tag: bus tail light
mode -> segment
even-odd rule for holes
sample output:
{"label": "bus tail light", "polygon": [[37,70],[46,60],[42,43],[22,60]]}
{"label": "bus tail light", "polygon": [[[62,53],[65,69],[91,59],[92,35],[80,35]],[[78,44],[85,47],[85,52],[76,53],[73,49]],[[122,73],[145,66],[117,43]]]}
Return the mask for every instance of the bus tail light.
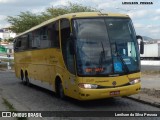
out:
{"label": "bus tail light", "polygon": [[81,83],[77,85],[81,88],[90,89],[95,89],[99,86],[98,85],[92,84],[87,84]]}
{"label": "bus tail light", "polygon": [[136,79],[131,81],[130,82],[131,85],[141,82],[141,80],[140,79]]}

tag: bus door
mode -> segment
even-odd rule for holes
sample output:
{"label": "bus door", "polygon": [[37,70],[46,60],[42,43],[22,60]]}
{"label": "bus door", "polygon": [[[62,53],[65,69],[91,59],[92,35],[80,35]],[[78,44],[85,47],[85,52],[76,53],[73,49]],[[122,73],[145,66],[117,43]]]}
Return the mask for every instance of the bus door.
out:
{"label": "bus door", "polygon": [[74,91],[77,91],[75,75],[75,61],[74,56],[75,55],[71,54],[70,50],[69,46],[70,48],[70,42],[74,42],[70,39],[70,31],[71,31],[70,27],[70,23],[68,19],[62,19],[60,23],[61,23],[61,43],[62,49],[63,59],[67,70],[65,70],[64,77],[64,89],[67,91],[65,92],[69,92],[66,94],[72,94],[73,96],[74,92],[76,96],[77,93]]}

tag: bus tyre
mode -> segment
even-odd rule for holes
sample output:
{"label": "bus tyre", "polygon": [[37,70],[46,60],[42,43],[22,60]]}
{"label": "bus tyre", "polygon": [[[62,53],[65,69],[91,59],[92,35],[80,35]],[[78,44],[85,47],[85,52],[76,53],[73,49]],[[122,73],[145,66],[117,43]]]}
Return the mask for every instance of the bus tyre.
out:
{"label": "bus tyre", "polygon": [[59,98],[64,99],[65,99],[64,88],[63,90],[62,82],[59,82],[58,85],[58,94]]}
{"label": "bus tyre", "polygon": [[25,85],[24,75],[22,69],[20,73],[21,73],[21,74],[20,78],[23,85]]}
{"label": "bus tyre", "polygon": [[30,86],[29,78],[28,77],[28,73],[26,73],[25,76],[25,85]]}
{"label": "bus tyre", "polygon": [[28,76],[27,75],[25,79],[27,79],[25,81],[27,86],[30,86],[30,84]]}

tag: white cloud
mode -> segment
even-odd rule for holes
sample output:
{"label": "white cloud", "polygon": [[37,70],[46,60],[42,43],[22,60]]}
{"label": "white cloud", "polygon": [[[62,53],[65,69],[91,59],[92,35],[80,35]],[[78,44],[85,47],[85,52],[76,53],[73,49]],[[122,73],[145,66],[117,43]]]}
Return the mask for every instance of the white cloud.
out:
{"label": "white cloud", "polygon": [[[64,0],[57,0],[59,1],[54,1],[49,4],[53,6],[55,7],[60,6],[66,6],[68,3],[68,1]],[[71,0],[70,0],[71,2],[73,1]]]}
{"label": "white cloud", "polygon": [[17,0],[0,0],[0,3],[6,3],[15,2]]}
{"label": "white cloud", "polygon": [[0,15],[0,21],[6,19],[6,16],[2,15]]}
{"label": "white cloud", "polygon": [[116,10],[116,3],[113,1],[109,2],[100,3],[98,6],[98,8],[101,8],[107,10],[109,8],[115,8]]}
{"label": "white cloud", "polygon": [[45,11],[46,8],[44,7],[40,8],[36,8],[31,10],[32,13],[38,14],[44,11]]}
{"label": "white cloud", "polygon": [[152,11],[148,10],[142,10],[137,12],[137,10],[133,12],[132,11],[127,14],[132,18],[137,19],[143,18],[148,16],[148,14]]}
{"label": "white cloud", "polygon": [[160,33],[160,29],[158,28],[152,28],[152,29],[148,31],[151,33]]}
{"label": "white cloud", "polygon": [[147,26],[143,25],[139,25],[141,26],[135,27],[137,35],[146,36],[150,37],[154,39],[159,39],[160,37],[159,32],[160,34],[160,29],[159,28],[160,26],[154,25],[145,25]]}
{"label": "white cloud", "polygon": [[0,3],[6,3],[10,1],[11,0],[0,0]]}
{"label": "white cloud", "polygon": [[136,28],[140,28],[144,27],[144,25],[139,23],[134,23],[134,27]]}
{"label": "white cloud", "polygon": [[10,26],[10,24],[8,23],[4,24],[0,24],[0,28],[5,28]]}
{"label": "white cloud", "polygon": [[155,12],[158,14],[160,14],[160,9],[157,9]]}
{"label": "white cloud", "polygon": [[147,25],[146,28],[151,28],[155,26],[152,25]]}
{"label": "white cloud", "polygon": [[156,16],[151,19],[155,21],[160,20],[160,16]]}

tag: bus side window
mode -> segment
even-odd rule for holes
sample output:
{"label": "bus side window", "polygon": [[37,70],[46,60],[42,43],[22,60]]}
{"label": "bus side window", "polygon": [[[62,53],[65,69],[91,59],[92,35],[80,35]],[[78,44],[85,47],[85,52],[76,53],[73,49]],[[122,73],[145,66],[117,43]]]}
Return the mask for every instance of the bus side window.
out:
{"label": "bus side window", "polygon": [[16,47],[19,48],[21,47],[21,39],[18,39],[16,43]]}
{"label": "bus side window", "polygon": [[59,41],[59,21],[55,22],[55,24],[53,26],[54,32],[53,30],[54,34],[53,43],[54,43],[54,47],[60,48]]}
{"label": "bus side window", "polygon": [[69,50],[70,45],[69,47],[69,42],[72,42],[70,38],[70,31],[71,33],[70,29],[71,31],[70,27],[70,23],[68,19],[62,19],[61,22],[61,36],[62,50],[63,56],[67,69],[73,74],[75,74],[75,69],[74,62],[75,64],[74,59],[74,55],[70,53],[70,48]]}
{"label": "bus side window", "polygon": [[32,49],[32,44],[33,36],[31,31],[28,35],[28,48],[31,49]]}
{"label": "bus side window", "polygon": [[19,49],[21,46],[21,42],[20,38],[17,38],[15,41],[14,46],[14,50],[15,52],[19,51]]}
{"label": "bus side window", "polygon": [[20,49],[23,50],[29,49],[28,48],[28,35],[23,35],[21,38],[21,45]]}
{"label": "bus side window", "polygon": [[15,47],[15,51],[22,51],[27,49],[28,47],[28,40],[26,35],[23,36],[17,39],[15,45],[16,43]]}
{"label": "bus side window", "polygon": [[49,33],[49,25],[47,26],[45,26],[40,29],[40,48],[49,48],[51,45],[51,40],[50,42],[48,31]]}
{"label": "bus side window", "polygon": [[59,39],[59,21],[55,21],[57,22],[52,23],[47,26],[47,30],[48,40],[50,41],[50,45],[52,45],[49,47],[60,48]]}
{"label": "bus side window", "polygon": [[40,30],[36,30],[32,32],[33,36],[32,43],[32,49],[40,48]]}

